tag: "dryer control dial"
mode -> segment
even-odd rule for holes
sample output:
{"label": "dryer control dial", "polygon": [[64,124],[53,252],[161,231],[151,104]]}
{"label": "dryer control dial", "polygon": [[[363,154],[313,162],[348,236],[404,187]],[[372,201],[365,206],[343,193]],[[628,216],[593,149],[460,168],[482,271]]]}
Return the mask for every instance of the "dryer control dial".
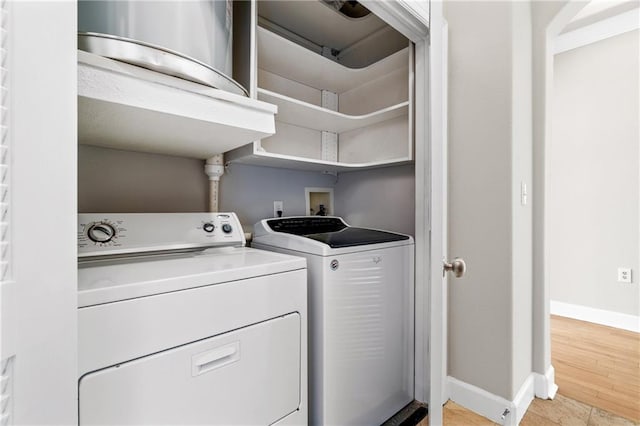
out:
{"label": "dryer control dial", "polygon": [[96,243],[106,243],[112,240],[115,236],[116,232],[113,226],[107,223],[99,222],[100,223],[95,223],[90,226],[87,232],[87,235],[90,240]]}

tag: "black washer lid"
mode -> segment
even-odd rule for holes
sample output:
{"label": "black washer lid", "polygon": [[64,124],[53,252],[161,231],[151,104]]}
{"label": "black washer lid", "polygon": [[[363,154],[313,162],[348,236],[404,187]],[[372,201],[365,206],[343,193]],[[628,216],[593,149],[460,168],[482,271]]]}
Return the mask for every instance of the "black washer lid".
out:
{"label": "black washer lid", "polygon": [[328,245],[332,248],[339,248],[408,240],[410,237],[406,235],[372,229],[352,227],[347,226],[340,218],[330,217],[308,217],[303,218],[295,218],[275,219],[267,221],[272,230],[301,236],[321,242]]}
{"label": "black washer lid", "polygon": [[332,248],[337,248],[357,246],[390,242],[408,240],[410,236],[371,229],[352,227],[347,227],[339,231],[305,235],[305,237],[327,244]]}
{"label": "black washer lid", "polygon": [[268,220],[267,223],[273,231],[286,233],[303,236],[311,234],[333,232],[340,231],[348,226],[338,217],[310,216],[308,217],[294,217]]}

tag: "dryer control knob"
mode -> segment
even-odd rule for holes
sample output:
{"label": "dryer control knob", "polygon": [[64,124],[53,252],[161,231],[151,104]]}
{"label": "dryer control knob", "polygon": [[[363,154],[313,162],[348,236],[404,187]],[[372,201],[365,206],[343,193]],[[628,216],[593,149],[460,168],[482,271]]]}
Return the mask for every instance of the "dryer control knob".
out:
{"label": "dryer control knob", "polygon": [[215,227],[214,223],[208,222],[204,224],[203,225],[203,230],[208,233],[210,233],[214,231]]}
{"label": "dryer control knob", "polygon": [[106,243],[112,240],[115,236],[116,232],[112,225],[105,223],[95,223],[88,228],[87,234],[88,238],[92,241],[96,243]]}
{"label": "dryer control knob", "polygon": [[222,226],[222,230],[223,232],[228,234],[232,232],[233,229],[231,225],[229,224],[223,224]]}

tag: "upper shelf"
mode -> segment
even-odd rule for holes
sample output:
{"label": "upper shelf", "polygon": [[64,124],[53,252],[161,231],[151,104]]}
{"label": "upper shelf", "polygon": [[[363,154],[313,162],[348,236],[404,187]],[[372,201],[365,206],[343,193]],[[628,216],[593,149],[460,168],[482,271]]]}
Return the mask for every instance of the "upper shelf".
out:
{"label": "upper shelf", "polygon": [[276,106],[128,64],[116,61],[78,50],[78,143],[135,151],[149,152],[205,159],[230,150],[275,133],[274,115],[278,111]]}
{"label": "upper shelf", "polygon": [[311,104],[263,89],[258,88],[258,99],[278,106],[277,120],[282,122],[316,130],[341,133],[360,128],[395,118],[407,114],[409,102],[404,102],[366,115],[354,116],[344,114]]}
{"label": "upper shelf", "polygon": [[333,172],[338,173],[400,165],[410,164],[412,159],[409,155],[398,158],[367,162],[357,163],[349,163],[328,161],[316,159],[300,157],[263,151],[255,148],[255,143],[234,150],[225,154],[225,161],[243,164],[270,167],[282,168],[296,170],[326,172]]}
{"label": "upper shelf", "polygon": [[319,89],[328,90],[337,93],[341,93],[386,75],[394,71],[408,66],[408,47],[397,52],[367,67],[358,69],[349,68],[322,56],[261,27],[258,27],[258,67],[291,80]]}

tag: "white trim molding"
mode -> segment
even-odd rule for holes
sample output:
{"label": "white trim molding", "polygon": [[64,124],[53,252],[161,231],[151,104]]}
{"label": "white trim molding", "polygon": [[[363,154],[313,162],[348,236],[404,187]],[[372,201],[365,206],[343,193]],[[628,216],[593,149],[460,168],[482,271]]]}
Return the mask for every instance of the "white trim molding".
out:
{"label": "white trim molding", "polygon": [[541,399],[553,399],[558,391],[558,387],[555,382],[555,371],[553,366],[549,366],[545,374],[533,373],[534,377],[535,396]]}
{"label": "white trim molding", "polygon": [[535,396],[535,374],[531,373],[527,378],[516,395],[513,401],[513,407],[512,414],[507,417],[508,422],[504,422],[507,424],[517,426],[522,420]]}
{"label": "white trim molding", "polygon": [[550,303],[550,314],[557,315],[598,324],[630,331],[640,333],[640,316],[633,315],[593,308],[585,306],[571,304],[552,300]]}
{"label": "white trim molding", "polygon": [[426,2],[411,0],[401,0],[394,2],[371,0],[365,0],[360,2],[377,16],[409,39],[415,43],[427,39],[431,25],[429,21],[429,14],[431,11],[429,7],[430,3]]}
{"label": "white trim molding", "polygon": [[557,54],[561,53],[590,44],[640,28],[640,7],[627,12],[611,17],[595,23],[557,36],[553,42],[553,54]]}
{"label": "white trim molding", "polygon": [[496,423],[507,426],[517,426],[524,416],[535,395],[536,374],[532,373],[524,382],[513,401],[510,401],[502,397],[493,394],[482,389],[449,376],[448,379],[448,387],[450,399],[460,405]]}

